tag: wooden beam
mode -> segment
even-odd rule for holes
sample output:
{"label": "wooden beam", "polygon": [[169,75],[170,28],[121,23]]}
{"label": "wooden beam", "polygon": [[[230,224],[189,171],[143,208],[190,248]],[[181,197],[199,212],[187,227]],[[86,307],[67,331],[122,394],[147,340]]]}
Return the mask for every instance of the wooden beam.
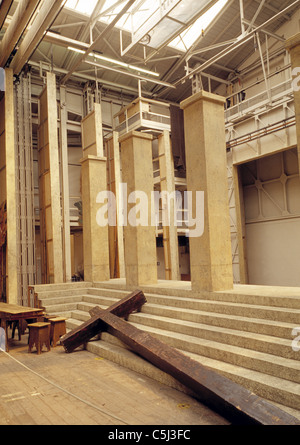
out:
{"label": "wooden beam", "polygon": [[24,32],[33,14],[41,0],[20,0],[17,8],[12,18],[12,20],[6,31],[2,40],[0,44],[0,66],[4,67],[16,45],[20,38]]}
{"label": "wooden beam", "polygon": [[[77,328],[74,329],[61,338],[61,343],[64,347],[65,351],[69,353],[73,351],[78,347],[87,342],[102,331],[103,324],[99,319],[99,313],[101,314],[101,307],[95,307],[90,311],[91,319],[85,322]],[[124,317],[126,320],[133,311],[140,311],[141,307],[146,301],[146,299],[142,291],[138,290],[133,292],[108,308],[107,311],[108,311],[119,317]]]}
{"label": "wooden beam", "polygon": [[300,425],[300,421],[292,416],[227,378],[203,366],[177,350],[167,345],[143,331],[131,325],[107,310],[97,309],[98,325],[122,341],[133,350],[163,371],[168,373],[180,382],[195,392],[201,401],[236,424],[279,425]]}
{"label": "wooden beam", "polygon": [[49,0],[43,3],[31,26],[22,42],[19,47],[17,53],[12,62],[10,66],[14,71],[14,74],[19,74],[23,67],[26,63],[33,52],[40,42],[48,28],[49,28],[59,12],[64,5],[65,1],[59,0]]}
{"label": "wooden beam", "polygon": [[3,0],[0,7],[0,29],[1,29],[4,23],[9,11],[11,6],[13,2],[13,0]]}

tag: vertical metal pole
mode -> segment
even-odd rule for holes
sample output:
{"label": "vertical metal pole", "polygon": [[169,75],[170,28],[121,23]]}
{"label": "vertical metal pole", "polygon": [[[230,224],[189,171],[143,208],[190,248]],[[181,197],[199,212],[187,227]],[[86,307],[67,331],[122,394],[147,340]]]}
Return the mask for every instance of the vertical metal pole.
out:
{"label": "vertical metal pole", "polygon": [[265,83],[268,96],[269,102],[271,102],[271,96],[270,92],[269,85],[266,73],[262,50],[258,33],[255,34],[257,42],[257,43],[259,50],[262,66]]}
{"label": "vertical metal pole", "polygon": [[243,0],[239,0],[240,8],[240,14],[241,26],[242,34],[244,34],[246,30],[244,20],[244,7]]}
{"label": "vertical metal pole", "polygon": [[269,52],[268,41],[268,37],[266,33],[265,38],[266,51],[267,63],[267,73],[269,77],[270,74],[270,65]]}

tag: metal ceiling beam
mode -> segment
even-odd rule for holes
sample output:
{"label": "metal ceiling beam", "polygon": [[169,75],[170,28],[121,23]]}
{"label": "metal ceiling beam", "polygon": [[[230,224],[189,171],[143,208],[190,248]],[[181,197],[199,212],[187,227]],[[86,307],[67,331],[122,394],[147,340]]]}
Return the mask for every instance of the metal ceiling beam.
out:
{"label": "metal ceiling beam", "polygon": [[[270,4],[270,0],[268,0],[265,4],[265,8],[269,9],[269,11],[273,11],[272,12],[277,14],[277,13],[281,11],[277,8],[276,8]],[[282,16],[287,20],[289,20],[289,16],[285,14]],[[257,3],[260,3],[261,0],[254,0],[256,4]]]}
{"label": "metal ceiling beam", "polygon": [[195,55],[215,49],[216,49],[222,46],[228,46],[233,43],[237,42],[237,38],[214,44],[211,45],[206,47],[201,48],[190,53],[190,54],[187,60],[188,60]]}
{"label": "metal ceiling beam", "polygon": [[214,63],[233,51],[246,43],[254,37],[255,33],[264,29],[268,27],[271,23],[275,21],[280,17],[285,14],[298,5],[300,5],[300,0],[296,0],[291,4],[283,10],[278,13],[261,25],[257,27],[247,34],[243,36],[242,34],[239,38],[238,42],[223,50],[218,54],[214,56],[200,66],[193,70],[188,74],[183,77],[174,84],[176,86],[183,82],[189,78],[193,75],[206,69]]}
{"label": "metal ceiling beam", "polygon": [[[83,23],[84,26],[80,29],[76,36],[76,39],[85,42],[88,37],[91,36],[93,28],[94,28],[95,24],[97,21],[97,17],[99,14],[105,3],[105,0],[99,0],[101,1],[97,1],[96,5],[91,15],[86,22]],[[62,66],[63,66],[68,69],[73,64],[76,59],[76,54],[72,53],[73,54],[68,54],[64,59]],[[90,40],[90,44],[92,43]]]}
{"label": "metal ceiling beam", "polygon": [[[248,24],[248,26],[247,31],[251,31],[252,27],[255,26],[255,22],[258,16],[264,5],[266,0],[261,0],[260,4],[251,20]],[[245,20],[244,21],[245,23]]]}
{"label": "metal ceiling beam", "polygon": [[[271,37],[272,37],[277,40],[284,42],[285,40],[285,38],[274,33],[266,30],[265,29],[261,29],[261,32]],[[253,23],[251,26],[252,29],[254,24],[254,28],[255,27],[259,26],[257,24]],[[249,24],[250,22],[248,20],[244,20],[245,24]],[[248,30],[250,27],[249,25],[249,27]]]}
{"label": "metal ceiling beam", "polygon": [[110,66],[99,63],[93,62],[86,59],[83,61],[88,64],[97,68],[99,68],[112,71],[121,74],[141,80],[145,81],[166,87],[171,88],[176,88],[172,84],[155,79],[151,79],[151,78],[127,72],[117,68],[111,67]]}
{"label": "metal ceiling beam", "polygon": [[[185,54],[182,55],[177,62],[176,61],[173,65],[163,77],[163,80],[166,81],[171,78],[171,77],[176,71],[184,63],[191,53],[197,46],[200,42],[203,37],[199,36],[198,38]],[[219,13],[210,24],[205,32],[208,33],[213,27],[217,23],[221,16]],[[231,0],[223,7],[222,14],[230,8],[236,0]],[[229,72],[234,72],[230,69],[217,64],[214,64],[216,67]],[[153,93],[161,95],[162,91],[158,91],[156,87],[153,89]],[[206,60],[197,56],[196,56],[196,60],[203,62]],[[239,15],[239,14],[234,17],[234,22]],[[215,39],[213,43],[217,43],[215,42],[219,39]],[[222,32],[221,36],[226,29],[226,28]]]}
{"label": "metal ceiling beam", "polygon": [[[261,32],[267,36],[273,37],[273,38],[281,41],[285,41],[285,39],[267,30],[263,28],[262,27]],[[234,60],[235,57],[239,57],[240,53],[243,51],[243,47],[239,47],[241,48],[236,52],[231,54],[231,57],[227,58],[226,59],[226,64],[229,65],[231,64],[232,60]],[[288,17],[289,19],[289,16],[285,14],[283,14],[282,17],[284,18]],[[266,9],[270,0],[268,2],[264,4],[264,5]],[[245,18],[244,21],[247,25],[248,22]],[[244,60],[240,62],[240,66],[242,64],[245,59],[242,59]],[[254,23],[254,27],[257,27],[258,25]],[[281,11],[275,10],[277,11],[277,13]]]}
{"label": "metal ceiling beam", "polygon": [[24,38],[19,47],[16,55],[10,65],[14,72],[14,74],[19,74],[23,67],[42,39],[45,32],[49,28],[64,5],[67,0],[46,0],[42,5],[31,26]]}
{"label": "metal ceiling beam", "polygon": [[177,35],[172,34],[167,41],[166,41],[156,49],[151,52],[145,59],[145,62],[149,61],[153,56],[159,52],[173,41],[174,38],[181,34],[192,25],[205,13],[218,1],[216,0],[212,1],[207,5],[203,8],[202,8],[200,12],[193,17],[186,23],[184,24],[180,30],[178,30]]}
{"label": "metal ceiling beam", "polygon": [[88,49],[90,45],[86,43],[57,34],[50,31],[47,31],[43,39],[43,41],[61,46],[66,47],[70,46],[80,50],[84,50]]}
{"label": "metal ceiling beam", "polygon": [[97,45],[103,38],[107,37],[107,35],[114,27],[120,19],[129,9],[135,1],[136,0],[129,0],[119,13],[117,15],[112,22],[108,25],[106,27],[102,32],[96,39],[89,47],[84,54],[79,57],[78,58],[74,63],[68,73],[69,74],[66,74],[62,80],[62,84],[65,84],[71,76],[74,71],[79,67],[83,60],[87,57],[89,53],[93,51]]}
{"label": "metal ceiling beam", "polygon": [[32,16],[35,11],[41,0],[20,0],[17,8],[8,27],[0,44],[0,66],[4,67],[6,63],[20,38],[23,34]]}
{"label": "metal ceiling beam", "polygon": [[[136,88],[117,83],[86,74],[87,73],[74,71],[72,75],[74,77],[81,79],[85,81],[90,81],[95,82],[96,80],[99,84],[104,85],[113,90],[120,92],[120,90],[126,92],[136,95],[134,94],[138,93],[138,88]],[[68,73],[68,70],[62,68],[56,67],[54,67],[52,71],[58,74],[64,75]],[[40,70],[41,66],[39,63],[31,60],[29,60],[28,64]],[[151,96],[151,93],[148,94]]]}
{"label": "metal ceiling beam", "polygon": [[13,2],[13,0],[3,0],[0,7],[0,29],[1,29],[4,23],[9,11],[11,6]]}

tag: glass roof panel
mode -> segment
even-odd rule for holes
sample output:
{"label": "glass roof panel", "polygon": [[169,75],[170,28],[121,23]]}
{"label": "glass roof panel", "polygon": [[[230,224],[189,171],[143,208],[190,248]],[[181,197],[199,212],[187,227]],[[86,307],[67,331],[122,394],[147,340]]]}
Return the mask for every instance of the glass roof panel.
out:
{"label": "glass roof panel", "polygon": [[[175,7],[167,14],[166,18],[156,25],[155,32],[151,32],[151,47],[158,47],[162,42],[166,41],[186,24],[201,10],[210,3],[208,0],[183,0],[179,1],[173,0]],[[194,43],[225,5],[228,0],[218,0],[211,8],[197,19],[193,24],[174,39],[169,45],[181,51],[186,51]],[[136,0],[127,13],[117,22],[117,27],[126,31],[138,34],[139,30],[143,25],[158,10],[161,5],[161,0]],[[125,0],[105,0],[100,15],[99,20],[106,23],[110,23],[125,5]],[[84,14],[91,15],[97,3],[97,0],[67,0],[65,7],[72,9]],[[172,24],[170,18],[174,20]],[[166,5],[170,2],[166,1]]]}
{"label": "glass roof panel", "polygon": [[213,20],[224,7],[229,0],[218,0],[218,2],[214,5],[205,13],[195,21],[195,23],[177,37],[169,44],[170,46],[180,50],[185,51],[190,48],[205,30]]}

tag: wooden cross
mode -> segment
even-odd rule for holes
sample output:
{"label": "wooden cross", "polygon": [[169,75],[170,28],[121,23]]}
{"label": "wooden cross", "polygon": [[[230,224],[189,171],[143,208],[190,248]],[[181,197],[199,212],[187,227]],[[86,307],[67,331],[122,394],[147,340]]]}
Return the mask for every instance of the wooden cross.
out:
{"label": "wooden cross", "polygon": [[147,301],[142,291],[136,291],[103,311],[100,307],[95,307],[90,311],[91,319],[62,338],[61,341],[67,352],[71,352],[78,346],[96,335],[101,331],[106,331],[115,336],[140,355],[163,371],[169,374],[184,385],[192,390],[203,403],[236,424],[285,425],[300,425],[299,420],[227,378],[211,370],[145,332],[133,326],[119,317],[128,318],[129,314],[136,310],[140,311],[141,306]]}
{"label": "wooden cross", "polygon": [[[101,332],[106,330],[96,311],[101,310],[97,305],[95,308],[90,311],[91,317],[90,319],[71,331],[61,338],[61,343],[64,347],[65,351],[69,353],[81,345],[86,343]],[[143,304],[146,303],[146,299],[142,291],[137,290],[109,307],[106,311],[111,313],[118,317],[121,317],[127,319],[132,312],[136,311],[140,311]]]}

